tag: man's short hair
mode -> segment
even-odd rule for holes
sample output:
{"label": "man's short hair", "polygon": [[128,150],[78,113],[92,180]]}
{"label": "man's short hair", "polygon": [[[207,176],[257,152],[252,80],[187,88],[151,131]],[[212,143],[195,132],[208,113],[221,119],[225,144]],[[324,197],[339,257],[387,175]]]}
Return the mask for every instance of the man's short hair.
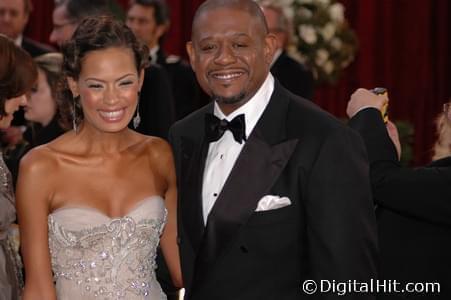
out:
{"label": "man's short hair", "polygon": [[111,14],[109,7],[109,0],[55,0],[55,7],[59,6],[64,5],[66,6],[67,16],[68,18],[76,21],[80,21],[87,17],[92,16],[103,15],[107,15]]}
{"label": "man's short hair", "polygon": [[154,18],[158,26],[159,25],[164,25],[168,23],[169,21],[169,13],[170,15],[168,4],[167,6],[166,1],[162,0],[131,0],[130,2],[130,6],[135,4],[147,7],[152,7],[154,10]]}

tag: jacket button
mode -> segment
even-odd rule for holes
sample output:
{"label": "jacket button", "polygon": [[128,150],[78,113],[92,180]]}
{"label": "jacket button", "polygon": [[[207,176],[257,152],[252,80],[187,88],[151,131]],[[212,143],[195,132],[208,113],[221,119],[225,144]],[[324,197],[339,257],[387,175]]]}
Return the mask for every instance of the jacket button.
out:
{"label": "jacket button", "polygon": [[242,253],[246,253],[247,254],[249,252],[247,248],[248,247],[246,247],[242,245],[241,247],[240,245],[240,249]]}

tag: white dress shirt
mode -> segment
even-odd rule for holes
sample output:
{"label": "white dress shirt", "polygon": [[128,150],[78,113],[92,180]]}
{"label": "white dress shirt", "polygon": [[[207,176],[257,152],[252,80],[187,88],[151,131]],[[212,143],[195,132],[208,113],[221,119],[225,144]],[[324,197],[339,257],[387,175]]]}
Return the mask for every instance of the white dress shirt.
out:
{"label": "white dress shirt", "polygon": [[[230,130],[226,130],[224,134],[218,141],[210,143],[206,160],[203,176],[202,199],[204,224],[206,224],[208,216],[226,181],[245,143],[240,144],[236,142]],[[226,117],[215,101],[214,106],[214,115],[220,119],[225,119],[229,122],[238,115],[245,114],[245,119],[246,139],[250,135],[256,124],[269,102],[274,89],[274,77],[269,73],[266,79],[258,91],[249,101]]]}
{"label": "white dress shirt", "polygon": [[158,57],[157,52],[159,51],[159,47],[158,45],[154,47],[150,49],[149,48],[149,53],[150,61],[151,63],[156,64],[158,59]]}

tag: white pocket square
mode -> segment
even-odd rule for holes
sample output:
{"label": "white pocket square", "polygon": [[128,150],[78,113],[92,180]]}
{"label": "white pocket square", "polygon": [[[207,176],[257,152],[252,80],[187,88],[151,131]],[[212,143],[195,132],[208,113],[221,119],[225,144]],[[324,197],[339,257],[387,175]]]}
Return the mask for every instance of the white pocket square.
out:
{"label": "white pocket square", "polygon": [[282,197],[274,195],[266,195],[259,200],[256,210],[255,209],[256,212],[265,211],[277,209],[287,206],[291,205],[291,200],[287,197]]}

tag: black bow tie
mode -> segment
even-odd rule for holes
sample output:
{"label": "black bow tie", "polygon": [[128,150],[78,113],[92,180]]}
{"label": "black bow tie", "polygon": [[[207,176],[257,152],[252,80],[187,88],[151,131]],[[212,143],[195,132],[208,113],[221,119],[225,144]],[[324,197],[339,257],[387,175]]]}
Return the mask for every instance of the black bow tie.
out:
{"label": "black bow tie", "polygon": [[236,142],[241,143],[246,140],[245,125],[245,117],[243,113],[237,116],[229,122],[225,119],[221,120],[212,114],[205,114],[205,131],[207,140],[209,143],[214,142],[220,139],[223,135],[226,130],[230,130],[231,131]]}

